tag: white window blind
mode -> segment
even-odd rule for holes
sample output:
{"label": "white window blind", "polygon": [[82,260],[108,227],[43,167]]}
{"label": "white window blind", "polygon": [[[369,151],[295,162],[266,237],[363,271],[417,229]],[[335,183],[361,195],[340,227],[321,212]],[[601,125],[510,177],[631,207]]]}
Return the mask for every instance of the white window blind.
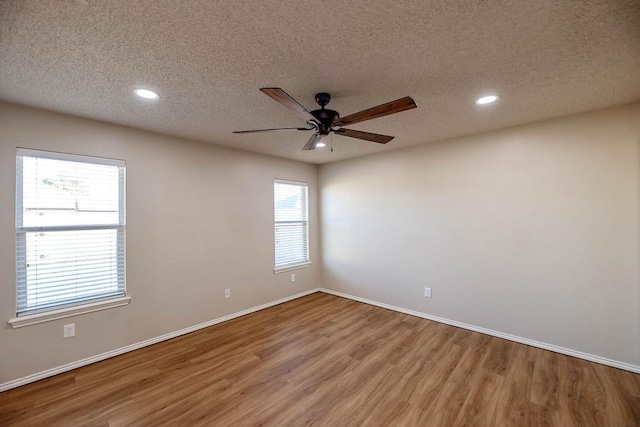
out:
{"label": "white window blind", "polygon": [[18,316],[125,295],[125,166],[123,161],[22,149],[18,149],[16,160],[16,214],[17,312]]}
{"label": "white window blind", "polygon": [[283,268],[309,262],[308,227],[308,189],[306,183],[277,180],[274,182],[275,230],[275,268]]}

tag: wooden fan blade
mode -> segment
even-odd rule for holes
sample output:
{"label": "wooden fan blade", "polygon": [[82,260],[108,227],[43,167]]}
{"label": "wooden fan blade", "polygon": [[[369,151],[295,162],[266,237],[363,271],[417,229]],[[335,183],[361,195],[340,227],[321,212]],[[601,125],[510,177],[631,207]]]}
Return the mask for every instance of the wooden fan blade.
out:
{"label": "wooden fan blade", "polygon": [[275,100],[293,112],[307,121],[316,121],[317,119],[307,110],[283,90],[279,88],[261,88],[260,91],[261,91]]}
{"label": "wooden fan blade", "polygon": [[417,107],[414,101],[411,97],[405,97],[400,99],[393,101],[356,113],[334,120],[332,124],[334,126],[343,126],[377,118],[396,113],[415,108]]}
{"label": "wooden fan blade", "polygon": [[349,129],[342,128],[334,131],[337,134],[341,135],[365,140],[382,144],[385,144],[394,139],[394,137],[385,135],[372,133]]}
{"label": "wooden fan blade", "polygon": [[250,130],[238,131],[234,131],[232,132],[236,134],[257,133],[261,132],[280,131],[306,131],[313,130],[313,128],[273,128],[271,129],[264,129]]}
{"label": "wooden fan blade", "polygon": [[313,135],[312,135],[305,145],[302,149],[303,151],[314,150],[316,146],[317,142],[318,142],[322,139],[322,135],[321,135],[317,133]]}

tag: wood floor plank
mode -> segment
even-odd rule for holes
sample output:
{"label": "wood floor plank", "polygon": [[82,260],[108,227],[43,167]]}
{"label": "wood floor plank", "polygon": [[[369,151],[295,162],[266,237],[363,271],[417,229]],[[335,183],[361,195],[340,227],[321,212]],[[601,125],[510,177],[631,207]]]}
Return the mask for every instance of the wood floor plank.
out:
{"label": "wood floor plank", "polygon": [[318,293],[9,391],[0,394],[0,425],[5,426],[246,426],[426,426],[640,426],[640,375],[325,294]]}

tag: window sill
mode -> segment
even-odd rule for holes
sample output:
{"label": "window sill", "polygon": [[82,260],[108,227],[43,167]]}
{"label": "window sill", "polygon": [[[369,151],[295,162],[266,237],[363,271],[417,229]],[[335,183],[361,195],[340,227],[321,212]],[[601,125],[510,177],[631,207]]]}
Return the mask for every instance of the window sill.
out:
{"label": "window sill", "polygon": [[8,322],[14,329],[22,327],[51,321],[69,317],[109,309],[130,304],[131,297],[126,296],[117,298],[85,304],[78,306],[70,307],[29,315],[22,316],[10,319]]}
{"label": "window sill", "polygon": [[310,267],[311,266],[311,262],[306,262],[302,263],[275,268],[274,269],[274,274],[276,274],[294,270]]}

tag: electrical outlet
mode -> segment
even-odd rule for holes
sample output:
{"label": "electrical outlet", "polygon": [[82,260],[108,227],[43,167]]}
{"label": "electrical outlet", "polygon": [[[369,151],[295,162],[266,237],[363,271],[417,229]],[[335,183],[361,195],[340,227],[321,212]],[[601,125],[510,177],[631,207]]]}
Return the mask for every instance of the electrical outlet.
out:
{"label": "electrical outlet", "polygon": [[291,274],[291,282],[295,282],[296,281],[296,277],[295,274]]}
{"label": "electrical outlet", "polygon": [[425,287],[424,296],[428,298],[431,298],[431,288],[427,287]]}
{"label": "electrical outlet", "polygon": [[74,337],[75,335],[75,323],[71,323],[73,324],[64,325],[63,328],[63,338],[67,338]]}
{"label": "electrical outlet", "polygon": [[231,289],[227,288],[226,290],[225,288],[225,299],[227,299],[231,298]]}

